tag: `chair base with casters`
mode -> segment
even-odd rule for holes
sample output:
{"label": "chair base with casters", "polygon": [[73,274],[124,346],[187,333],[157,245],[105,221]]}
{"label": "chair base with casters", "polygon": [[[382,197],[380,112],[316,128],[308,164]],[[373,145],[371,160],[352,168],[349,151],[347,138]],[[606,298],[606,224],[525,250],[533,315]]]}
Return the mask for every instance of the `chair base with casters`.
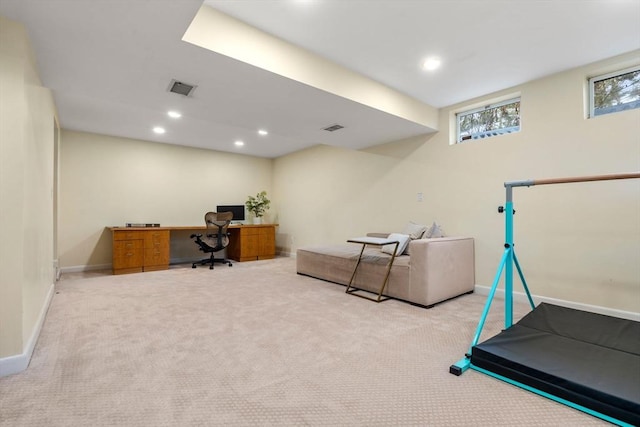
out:
{"label": "chair base with casters", "polygon": [[210,269],[214,269],[214,263],[227,264],[230,268],[232,265],[231,261],[225,258],[215,258],[214,255],[213,248],[203,241],[202,240],[202,234],[193,234],[189,237],[197,239],[194,242],[199,245],[201,251],[207,253],[211,253],[210,257],[202,259],[203,260],[193,262],[192,268],[196,268],[198,264],[200,265],[204,265],[208,264]]}

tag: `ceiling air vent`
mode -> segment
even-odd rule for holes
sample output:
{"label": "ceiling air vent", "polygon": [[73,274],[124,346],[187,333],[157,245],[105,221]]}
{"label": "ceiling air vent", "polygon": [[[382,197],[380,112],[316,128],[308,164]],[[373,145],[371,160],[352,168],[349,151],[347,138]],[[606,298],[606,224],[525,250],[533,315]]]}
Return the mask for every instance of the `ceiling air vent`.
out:
{"label": "ceiling air vent", "polygon": [[181,82],[173,79],[170,84],[168,90],[174,93],[185,96],[190,96],[196,87],[196,86]]}
{"label": "ceiling air vent", "polygon": [[323,130],[331,132],[338,131],[336,130],[342,129],[345,127],[338,124],[333,124],[335,125],[332,125],[323,129]]}

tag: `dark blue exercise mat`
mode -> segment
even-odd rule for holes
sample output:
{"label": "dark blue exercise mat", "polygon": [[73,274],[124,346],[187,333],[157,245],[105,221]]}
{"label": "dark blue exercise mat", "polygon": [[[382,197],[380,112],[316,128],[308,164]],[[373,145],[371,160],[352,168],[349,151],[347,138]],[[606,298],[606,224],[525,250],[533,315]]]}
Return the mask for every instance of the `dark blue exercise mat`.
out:
{"label": "dark blue exercise mat", "polygon": [[542,303],[538,307],[505,331],[472,348],[471,364],[497,374],[627,423],[640,426],[640,322],[613,317]]}

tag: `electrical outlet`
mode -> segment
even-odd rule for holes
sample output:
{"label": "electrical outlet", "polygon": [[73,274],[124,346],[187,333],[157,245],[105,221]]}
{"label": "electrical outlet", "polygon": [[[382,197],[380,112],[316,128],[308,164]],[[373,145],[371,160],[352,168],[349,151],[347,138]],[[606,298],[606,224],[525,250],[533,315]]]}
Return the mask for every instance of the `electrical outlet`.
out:
{"label": "electrical outlet", "polygon": [[422,202],[423,200],[423,194],[422,192],[418,192],[417,195],[417,202]]}

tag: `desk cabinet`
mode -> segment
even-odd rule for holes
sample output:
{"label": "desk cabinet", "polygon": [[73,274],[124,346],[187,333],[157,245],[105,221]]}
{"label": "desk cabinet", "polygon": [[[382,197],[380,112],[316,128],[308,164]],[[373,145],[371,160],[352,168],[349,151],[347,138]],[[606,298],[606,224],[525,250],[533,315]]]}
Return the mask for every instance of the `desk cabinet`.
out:
{"label": "desk cabinet", "polygon": [[145,236],[144,241],[144,260],[143,271],[151,271],[168,269],[169,265],[170,251],[170,234],[169,230],[152,230],[144,232]]}
{"label": "desk cabinet", "polygon": [[227,257],[237,261],[249,261],[256,260],[271,259],[275,257],[275,224],[264,224],[262,225],[244,225],[236,227],[230,227],[227,231],[231,234],[229,246],[227,248]]}
{"label": "desk cabinet", "polygon": [[132,228],[112,228],[113,244],[113,274],[120,274],[169,269],[169,230]]}

